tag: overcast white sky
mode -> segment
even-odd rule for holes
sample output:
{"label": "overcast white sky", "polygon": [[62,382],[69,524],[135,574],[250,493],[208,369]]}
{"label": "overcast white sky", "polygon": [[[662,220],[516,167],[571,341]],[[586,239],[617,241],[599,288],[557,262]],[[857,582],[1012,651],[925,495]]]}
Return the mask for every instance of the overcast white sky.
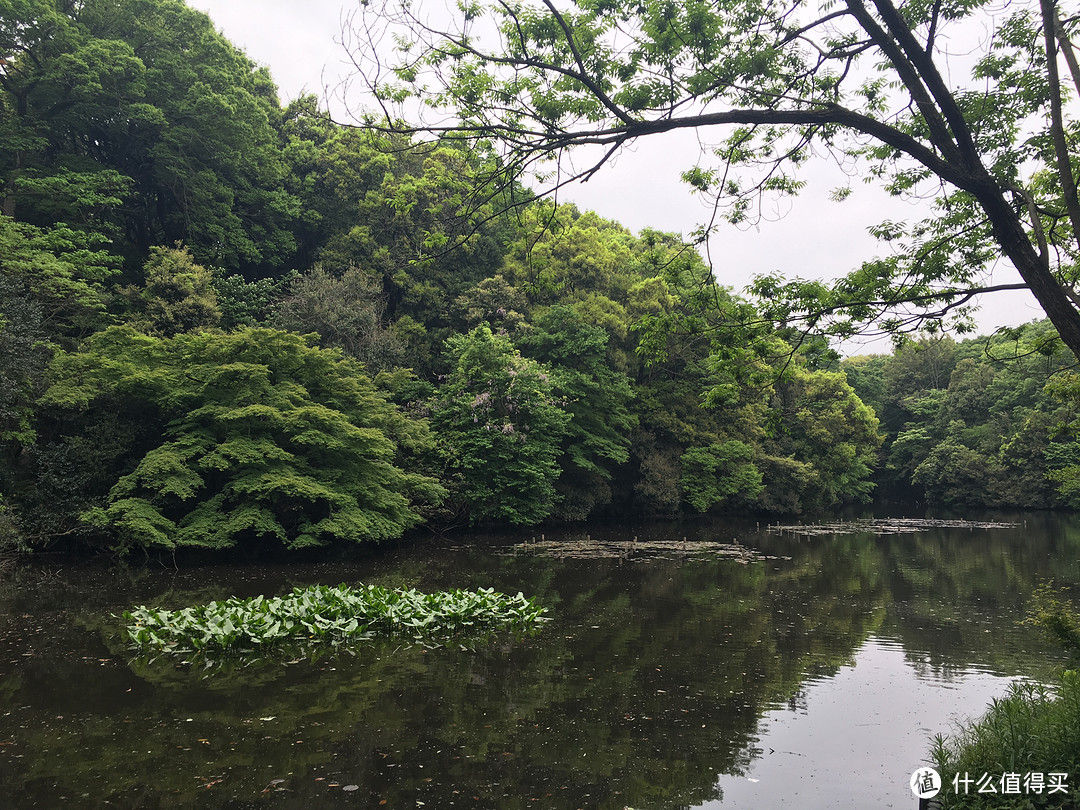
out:
{"label": "overcast white sky", "polygon": [[[873,186],[853,182],[854,193],[842,204],[829,200],[831,190],[845,181],[839,170],[824,161],[802,174],[809,187],[783,211],[773,212],[773,220],[743,231],[726,225],[710,243],[716,275],[721,283],[741,291],[753,275],[765,273],[789,277],[820,278],[837,277],[882,252],[866,228],[885,219],[914,220],[920,215],[912,204],[892,199]],[[187,0],[190,6],[207,12],[220,30],[258,64],[269,66],[284,103],[307,91],[323,96],[325,87],[334,87],[354,70],[339,42],[343,15],[356,6],[353,0],[285,0]],[[699,145],[694,133],[685,132],[644,139],[595,176],[589,183],[565,189],[560,198],[620,222],[635,232],[645,227],[686,234],[709,219],[709,209],[679,179],[680,173],[694,165]],[[983,299],[978,321],[983,331],[1042,318],[1042,311],[1029,294],[1000,293]],[[1019,281],[1011,266],[1003,265],[995,274],[994,283]],[[871,350],[888,351],[888,344],[876,343]]]}

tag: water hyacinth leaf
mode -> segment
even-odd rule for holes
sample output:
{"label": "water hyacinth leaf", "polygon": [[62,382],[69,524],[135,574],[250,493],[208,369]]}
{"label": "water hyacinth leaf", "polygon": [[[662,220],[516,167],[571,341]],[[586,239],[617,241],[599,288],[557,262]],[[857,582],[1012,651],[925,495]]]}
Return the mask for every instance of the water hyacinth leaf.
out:
{"label": "water hyacinth leaf", "polygon": [[352,588],[344,585],[297,588],[284,597],[241,599],[233,598],[171,611],[138,607],[123,613],[130,639],[136,647],[160,650],[233,651],[281,642],[315,640],[336,645],[353,640],[364,640],[376,635],[403,636],[427,640],[466,630],[471,633],[505,629],[521,631],[539,627],[545,620],[545,609],[519,593],[511,598],[490,588],[474,591],[454,590],[425,594],[412,589],[387,589],[369,585]]}

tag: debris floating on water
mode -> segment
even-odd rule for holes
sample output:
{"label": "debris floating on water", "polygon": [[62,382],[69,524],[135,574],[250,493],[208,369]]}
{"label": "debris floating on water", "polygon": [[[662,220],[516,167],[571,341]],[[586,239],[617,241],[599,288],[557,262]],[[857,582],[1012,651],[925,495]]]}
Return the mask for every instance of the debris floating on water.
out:
{"label": "debris floating on water", "polygon": [[870,533],[880,536],[926,532],[937,528],[968,529],[1006,529],[1020,527],[1020,523],[1012,522],[978,521],[955,519],[893,518],[876,518],[813,524],[773,525],[767,526],[769,533],[780,534],[791,534],[805,537],[840,534]]}
{"label": "debris floating on water", "polygon": [[736,540],[728,542],[683,539],[668,539],[648,540],[634,536],[632,540],[603,540],[587,535],[585,539],[547,540],[524,542],[509,547],[505,553],[514,554],[525,553],[548,557],[579,559],[631,559],[664,557],[671,558],[726,558],[745,563],[764,560],[789,559],[767,555],[742,545]]}

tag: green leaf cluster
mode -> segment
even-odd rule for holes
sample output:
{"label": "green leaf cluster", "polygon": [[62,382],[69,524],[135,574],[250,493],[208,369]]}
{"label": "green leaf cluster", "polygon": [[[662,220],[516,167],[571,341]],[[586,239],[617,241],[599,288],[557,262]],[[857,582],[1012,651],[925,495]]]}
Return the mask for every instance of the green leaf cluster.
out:
{"label": "green leaf cluster", "polygon": [[299,587],[283,597],[232,598],[173,611],[140,607],[124,612],[128,636],[136,647],[171,652],[192,652],[253,651],[288,642],[341,644],[368,639],[374,636],[399,636],[427,640],[462,634],[477,634],[497,629],[530,630],[544,623],[546,610],[520,593],[511,597],[488,588],[422,593],[413,589],[388,589],[372,585],[353,587],[342,585],[336,587],[322,586]]}
{"label": "green leaf cluster", "polygon": [[280,116],[275,89],[265,70],[256,66],[218,33],[208,17],[177,0],[127,0],[117,3],[92,0],[71,5],[31,0],[5,4],[0,35],[0,53],[4,66],[0,87],[0,174],[4,214],[42,227],[62,221],[75,230],[106,235],[120,255],[145,255],[151,246],[184,240],[199,262],[241,269],[278,270],[294,255],[297,246],[291,228],[299,213],[298,199],[284,187],[285,167],[274,126]]}
{"label": "green leaf cluster", "polygon": [[730,501],[752,502],[762,491],[762,472],[752,463],[754,455],[753,449],[743,442],[734,440],[719,444],[688,449],[681,458],[682,470],[680,485],[688,502],[697,510],[703,512],[715,505]]}
{"label": "green leaf cluster", "polygon": [[1051,582],[1043,582],[1034,591],[1025,624],[1037,627],[1044,631],[1068,653],[1075,658],[1080,657],[1080,613],[1064,589],[1055,588]]}
{"label": "green leaf cluster", "polygon": [[212,272],[196,263],[188,249],[179,244],[174,248],[152,247],[144,267],[144,283],[140,288],[128,287],[121,290],[132,310],[128,317],[128,323],[148,334],[165,337],[215,326],[221,321],[222,315],[218,303]]}

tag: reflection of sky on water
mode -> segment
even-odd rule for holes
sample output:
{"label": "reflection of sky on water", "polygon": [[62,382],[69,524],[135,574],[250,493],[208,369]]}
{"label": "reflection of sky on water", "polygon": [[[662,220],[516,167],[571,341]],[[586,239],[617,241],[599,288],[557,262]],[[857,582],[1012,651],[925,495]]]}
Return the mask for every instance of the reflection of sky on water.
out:
{"label": "reflection of sky on water", "polygon": [[853,666],[842,666],[835,676],[805,681],[795,707],[774,708],[763,715],[758,729],[757,755],[745,777],[723,776],[718,782],[724,801],[706,802],[700,808],[798,808],[802,810],[833,808],[914,808],[917,804],[909,789],[910,773],[924,763],[932,735],[950,728],[953,722],[981,715],[991,700],[1004,694],[1011,679],[976,669],[940,672],[914,663],[898,642],[873,636],[859,649]]}

